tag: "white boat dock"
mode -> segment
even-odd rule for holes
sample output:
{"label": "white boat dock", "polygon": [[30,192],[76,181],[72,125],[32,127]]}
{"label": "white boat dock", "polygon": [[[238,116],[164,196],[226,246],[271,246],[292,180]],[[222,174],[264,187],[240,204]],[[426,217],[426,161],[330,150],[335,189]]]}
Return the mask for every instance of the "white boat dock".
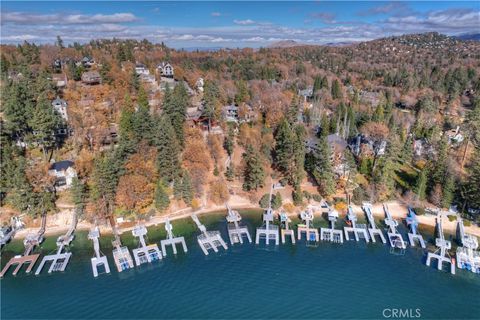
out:
{"label": "white boat dock", "polygon": [[434,252],[429,252],[427,256],[426,265],[429,266],[431,265],[431,259],[438,260],[437,269],[439,270],[443,270],[443,263],[450,264],[450,272],[455,275],[455,263],[452,262],[452,258],[448,252],[451,248],[451,241],[445,239],[442,226],[442,212],[438,211],[436,220],[438,233],[438,237],[435,242],[438,249]]}
{"label": "white boat dock", "polygon": [[366,214],[370,226],[368,229],[369,234],[372,241],[374,244],[376,241],[375,236],[378,236],[385,245],[386,241],[386,240],[382,231],[382,230],[377,228],[372,211],[372,207],[371,203],[367,202],[362,203],[362,208]]}
{"label": "white boat dock", "polygon": [[240,225],[241,217],[238,211],[231,209],[226,203],[227,211],[228,209],[228,214],[226,218],[228,223],[228,232],[231,245],[238,243],[243,244],[243,237],[245,236],[250,244],[252,241],[250,234],[246,226]]}
{"label": "white boat dock", "polygon": [[140,245],[139,248],[133,250],[133,255],[137,266],[140,266],[141,264],[154,262],[162,259],[162,254],[158,248],[157,244],[153,244],[147,245],[145,239],[148,231],[144,225],[140,225],[135,227],[132,231],[132,235],[139,238]]}
{"label": "white boat dock", "polygon": [[134,267],[133,261],[130,252],[126,246],[122,246],[120,238],[117,231],[116,227],[112,224],[113,232],[115,239],[112,243],[114,248],[113,252],[113,256],[118,272],[123,272],[121,271],[127,270]]}
{"label": "white boat dock", "polygon": [[325,202],[325,206],[328,210],[328,219],[330,223],[330,228],[321,228],[320,233],[320,239],[323,241],[328,241],[336,243],[343,243],[343,234],[342,230],[339,230],[335,229],[335,224],[339,216],[339,214],[336,210],[331,208]]}
{"label": "white boat dock", "polygon": [[408,227],[409,227],[410,231],[408,234],[409,242],[412,247],[416,246],[416,243],[420,244],[421,248],[425,249],[426,247],[425,242],[422,235],[418,232],[418,222],[414,210],[410,207],[409,206],[406,221]]}
{"label": "white boat dock", "polygon": [[313,211],[310,207],[309,209],[302,211],[300,215],[301,219],[306,223],[302,224],[297,225],[297,232],[298,240],[301,240],[302,236],[302,233],[305,233],[307,243],[318,243],[319,239],[319,236],[318,229],[313,226],[313,222],[314,216]]}
{"label": "white boat dock", "polygon": [[275,245],[279,245],[279,233],[278,226],[273,224],[274,214],[273,216],[273,211],[270,206],[263,214],[263,226],[256,228],[256,239],[255,243],[258,244],[260,243],[260,239],[265,239],[266,244],[269,245],[270,241],[271,240],[275,242]]}
{"label": "white boat dock", "polygon": [[42,219],[41,226],[39,230],[36,234],[28,234],[24,240],[24,244],[25,250],[23,255],[18,255],[10,259],[4,267],[0,273],[0,278],[3,277],[10,267],[16,265],[16,267],[13,272],[14,277],[18,273],[24,264],[28,264],[26,271],[26,273],[30,273],[40,255],[41,254],[31,254],[35,247],[39,245],[43,241],[44,237],[43,236],[45,231],[46,223],[46,214],[42,214]]}
{"label": "white boat dock", "polygon": [[165,228],[167,232],[167,239],[163,240],[160,241],[161,245],[162,251],[164,258],[167,254],[166,251],[166,247],[168,246],[172,246],[173,252],[175,254],[177,254],[176,244],[181,244],[184,252],[188,252],[184,237],[175,237],[173,233],[173,228],[171,224],[169,219],[167,217],[165,224]]}
{"label": "white boat dock", "polygon": [[99,231],[98,227],[96,227],[90,231],[88,235],[88,238],[93,241],[95,256],[91,258],[92,272],[93,270],[94,277],[98,277],[99,272],[99,268],[103,266],[105,273],[110,273],[110,270],[107,258],[106,256],[101,254],[99,243],[100,232]]}
{"label": "white boat dock", "polygon": [[289,236],[292,244],[295,244],[295,237],[294,230],[289,228],[289,224],[291,220],[286,213],[287,212],[282,211],[280,214],[280,219],[282,227],[281,230],[281,240],[284,245],[286,241],[286,237]]}
{"label": "white boat dock", "polygon": [[47,262],[51,262],[50,269],[49,267],[48,273],[56,272],[58,271],[63,272],[67,266],[72,254],[71,252],[64,251],[65,247],[69,246],[74,237],[74,232],[76,227],[77,221],[76,211],[73,211],[72,222],[70,227],[66,234],[59,237],[58,238],[56,243],[57,247],[56,253],[49,255],[44,256],[40,264],[35,273],[35,275],[39,275]]}
{"label": "white boat dock", "polygon": [[197,240],[201,248],[205,255],[209,254],[208,250],[211,249],[215,252],[218,252],[218,247],[222,246],[226,250],[229,248],[222,238],[219,231],[207,231],[205,226],[201,223],[196,215],[192,214],[192,218],[201,232],[203,233],[197,236]]}
{"label": "white boat dock", "polygon": [[348,226],[344,227],[345,237],[345,238],[348,242],[350,239],[349,234],[350,232],[354,234],[354,237],[357,242],[361,239],[359,238],[364,238],[367,243],[369,242],[369,238],[367,229],[365,225],[361,225],[357,224],[357,217],[353,210],[351,206],[348,206],[347,221]]}
{"label": "white boat dock", "polygon": [[385,220],[385,224],[389,227],[389,231],[387,233],[390,244],[392,248],[398,248],[403,250],[406,249],[406,243],[403,239],[402,235],[397,231],[398,222],[392,218],[391,214],[386,204],[383,205],[383,206],[386,217]]}
{"label": "white boat dock", "polygon": [[474,273],[480,274],[480,252],[477,250],[479,246],[477,237],[473,235],[465,233],[463,219],[457,214],[457,219],[460,237],[462,247],[458,247],[456,253],[456,260],[458,268],[463,269],[470,271]]}

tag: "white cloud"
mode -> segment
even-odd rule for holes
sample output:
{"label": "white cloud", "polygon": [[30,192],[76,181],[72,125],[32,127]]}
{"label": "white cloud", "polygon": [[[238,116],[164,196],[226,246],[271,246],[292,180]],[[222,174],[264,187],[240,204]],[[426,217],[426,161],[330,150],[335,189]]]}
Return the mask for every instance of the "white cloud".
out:
{"label": "white cloud", "polygon": [[213,12],[212,11],[211,16],[215,17],[219,17],[223,15],[219,12]]}
{"label": "white cloud", "polygon": [[32,14],[24,12],[6,12],[1,14],[2,24],[11,23],[24,25],[41,24],[45,23],[54,24],[88,24],[111,23],[118,23],[133,22],[138,20],[134,14],[130,13],[100,14],[91,15],[77,14],[62,14],[58,13],[52,14]]}
{"label": "white cloud", "polygon": [[237,19],[233,20],[234,23],[238,25],[252,25],[256,24],[256,22],[250,19],[242,20],[235,20]]}

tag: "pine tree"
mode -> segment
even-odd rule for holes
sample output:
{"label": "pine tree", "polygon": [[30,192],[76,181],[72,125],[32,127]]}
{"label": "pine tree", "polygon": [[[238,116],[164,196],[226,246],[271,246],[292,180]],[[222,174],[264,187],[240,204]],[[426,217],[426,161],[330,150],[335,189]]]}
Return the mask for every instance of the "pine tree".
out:
{"label": "pine tree", "polygon": [[217,86],[214,82],[210,81],[205,81],[204,90],[204,95],[203,108],[202,115],[209,120],[209,131],[211,128],[212,124],[217,118],[219,99],[220,95],[219,90]]}
{"label": "pine tree", "polygon": [[87,196],[85,184],[80,181],[76,176],[72,181],[72,184],[70,189],[70,193],[72,200],[74,204],[77,215],[82,216],[85,208],[86,200],[86,196]]}
{"label": "pine tree", "polygon": [[312,160],[313,164],[313,170],[311,173],[315,180],[319,186],[321,194],[326,196],[330,195],[334,193],[336,188],[334,174],[331,161],[331,151],[327,141],[326,137],[322,136],[319,140],[318,150],[312,151],[310,156]]}
{"label": "pine tree", "polygon": [[234,181],[234,177],[235,173],[234,172],[234,168],[232,163],[230,163],[226,170],[225,175],[227,181]]}
{"label": "pine tree", "polygon": [[243,158],[245,165],[243,174],[244,178],[243,189],[246,191],[256,190],[264,186],[265,173],[262,162],[258,153],[253,147],[252,145],[248,145],[244,154],[243,153]]}
{"label": "pine tree", "polygon": [[33,131],[35,132],[34,137],[35,142],[40,146],[43,152],[45,160],[47,158],[47,152],[51,150],[55,146],[56,142],[55,133],[56,129],[61,125],[62,121],[59,115],[55,113],[49,102],[43,96],[37,104],[34,114],[30,121],[30,125]]}
{"label": "pine tree", "polygon": [[384,122],[385,118],[385,113],[384,106],[380,103],[375,110],[374,115],[373,113],[372,121],[377,122]]}
{"label": "pine tree", "polygon": [[[469,208],[480,208],[480,147],[475,149],[476,150],[472,158],[472,162],[470,167],[468,171],[469,175],[465,184],[465,199]],[[477,215],[480,217],[480,214]]]}
{"label": "pine tree", "polygon": [[415,192],[420,200],[425,200],[426,196],[427,185],[428,179],[428,166],[425,166],[418,176],[415,188]]}
{"label": "pine tree", "polygon": [[442,207],[445,208],[449,208],[452,203],[456,189],[455,184],[455,180],[452,174],[448,174],[445,178],[444,185],[443,183],[442,190],[442,196],[443,194],[442,201]]}
{"label": "pine tree", "polygon": [[187,91],[183,83],[179,83],[181,84],[176,85],[172,93],[170,89],[166,89],[164,97],[163,109],[164,113],[168,115],[172,123],[172,125],[176,133],[177,139],[182,146],[184,145],[184,126],[186,118],[186,110],[188,106],[189,100]]}
{"label": "pine tree", "polygon": [[278,191],[272,198],[272,209],[276,210],[280,208],[282,205],[283,201],[280,193]]}
{"label": "pine tree", "polygon": [[169,196],[167,192],[167,188],[164,184],[162,180],[158,180],[155,191],[154,202],[155,206],[158,210],[162,212],[169,207],[170,203],[170,201]]}
{"label": "pine tree", "polygon": [[150,112],[150,108],[148,102],[148,98],[143,86],[140,86],[138,93],[137,101],[138,105],[138,110],[134,113],[133,122],[132,121],[134,135],[136,141],[140,141],[144,139],[152,143],[154,139],[154,135],[153,131],[154,129],[154,124]]}
{"label": "pine tree", "polygon": [[188,171],[184,171],[182,178],[182,198],[187,205],[191,205],[193,198],[193,189],[191,179],[189,174]]}
{"label": "pine tree", "polygon": [[343,96],[342,93],[340,85],[340,82],[336,78],[333,82],[331,92],[333,100],[334,99],[342,99]]}
{"label": "pine tree", "polygon": [[166,182],[172,182],[178,175],[180,166],[179,157],[180,147],[177,140],[175,132],[167,115],[162,115],[158,124],[156,131],[156,145],[158,150],[157,161],[157,166],[160,176],[164,178]]}
{"label": "pine tree", "polygon": [[234,132],[233,127],[230,126],[228,130],[228,133],[224,141],[224,147],[227,152],[228,156],[232,156],[234,147]]}

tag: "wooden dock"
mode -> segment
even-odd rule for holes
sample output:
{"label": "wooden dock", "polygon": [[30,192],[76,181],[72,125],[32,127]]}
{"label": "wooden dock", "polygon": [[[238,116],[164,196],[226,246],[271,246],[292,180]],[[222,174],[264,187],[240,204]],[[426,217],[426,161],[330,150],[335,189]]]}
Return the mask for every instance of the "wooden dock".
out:
{"label": "wooden dock", "polygon": [[16,267],[12,273],[15,277],[25,263],[29,265],[25,271],[26,273],[30,273],[40,255],[41,254],[31,254],[33,255],[23,256],[19,255],[12,258],[4,267],[0,273],[0,277],[3,277],[5,274],[10,268],[11,267],[16,265]]}

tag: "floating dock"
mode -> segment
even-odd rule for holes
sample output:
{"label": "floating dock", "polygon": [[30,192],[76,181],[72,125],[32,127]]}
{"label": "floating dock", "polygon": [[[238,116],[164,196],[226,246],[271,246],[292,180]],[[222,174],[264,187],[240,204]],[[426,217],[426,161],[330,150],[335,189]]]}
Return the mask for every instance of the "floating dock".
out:
{"label": "floating dock", "polygon": [[188,252],[184,237],[174,237],[173,232],[173,228],[171,224],[169,219],[167,217],[165,224],[165,228],[167,232],[167,239],[163,240],[161,240],[161,245],[162,251],[164,258],[167,254],[166,253],[166,247],[168,246],[172,246],[173,252],[175,254],[177,254],[176,244],[181,244],[184,252]]}
{"label": "floating dock", "polygon": [[300,215],[301,219],[305,222],[304,224],[300,224],[297,226],[297,230],[298,240],[301,240],[302,236],[302,233],[305,233],[306,237],[307,243],[314,244],[318,243],[319,239],[319,236],[318,229],[313,226],[313,222],[314,216],[313,211],[312,209],[309,209],[302,211]]}
{"label": "floating dock", "polygon": [[55,254],[48,255],[44,256],[40,264],[35,273],[35,275],[39,275],[47,262],[51,262],[50,269],[49,267],[48,273],[56,272],[58,271],[63,272],[67,266],[69,261],[72,254],[71,252],[64,251],[65,247],[69,246],[69,245],[74,238],[74,233],[77,222],[76,213],[77,212],[73,211],[72,222],[70,227],[66,234],[57,238],[56,246],[57,244],[57,250]]}
{"label": "floating dock", "polygon": [[372,206],[369,202],[365,202],[362,204],[362,208],[366,214],[367,218],[369,222],[370,226],[368,229],[369,234],[372,241],[374,244],[376,241],[375,236],[378,236],[385,245],[386,241],[386,240],[382,231],[382,230],[378,229],[375,223],[374,217],[372,211]]}
{"label": "floating dock", "polygon": [[244,235],[251,244],[252,240],[250,234],[247,227],[240,225],[241,217],[238,211],[231,209],[226,203],[227,211],[228,209],[228,214],[226,218],[228,223],[228,232],[231,245],[238,243],[243,244],[243,237]]}
{"label": "floating dock", "polygon": [[403,239],[402,235],[397,231],[398,222],[392,218],[391,214],[386,204],[383,205],[383,206],[386,217],[385,220],[385,224],[389,227],[389,231],[387,233],[390,244],[392,248],[397,248],[402,250],[406,249],[406,243]]}
{"label": "floating dock", "polygon": [[429,266],[431,265],[431,259],[438,260],[437,269],[439,270],[443,270],[443,263],[450,264],[450,272],[455,275],[455,262],[454,264],[451,257],[448,252],[451,248],[451,242],[445,239],[444,237],[442,225],[442,213],[438,210],[436,220],[438,232],[438,238],[436,238],[436,242],[437,250],[434,252],[429,252],[427,256],[426,265]]}
{"label": "floating dock", "polygon": [[295,244],[295,237],[294,230],[289,228],[289,224],[291,220],[286,213],[287,212],[282,211],[280,214],[280,219],[282,227],[281,230],[281,240],[284,245],[286,241],[286,237],[289,236],[292,244]]}
{"label": "floating dock", "polygon": [[91,260],[92,269],[94,277],[98,277],[99,272],[99,268],[103,267],[105,271],[105,273],[110,273],[110,270],[107,258],[106,256],[101,254],[99,243],[100,232],[99,231],[98,227],[96,227],[90,231],[88,235],[88,238],[93,241],[94,249],[95,253],[95,257],[92,257]]}
{"label": "floating dock", "polygon": [[348,227],[344,227],[345,237],[346,241],[350,240],[349,235],[350,232],[352,232],[356,241],[360,241],[360,238],[364,238],[367,243],[369,242],[369,238],[368,233],[366,226],[367,225],[357,224],[357,217],[353,210],[351,206],[348,206],[347,221],[347,225],[349,225]]}
{"label": "floating dock", "polygon": [[460,269],[464,269],[470,271],[474,273],[480,274],[480,252],[477,250],[479,246],[477,237],[473,235],[465,233],[463,219],[457,214],[457,219],[460,237],[462,247],[458,247],[456,253],[456,257],[457,267]]}
{"label": "floating dock", "polygon": [[20,270],[24,264],[28,264],[26,271],[26,273],[30,273],[40,255],[41,254],[31,254],[35,247],[39,245],[43,241],[44,237],[43,236],[45,232],[46,222],[46,214],[42,214],[42,220],[41,227],[36,234],[28,234],[24,240],[24,244],[25,250],[23,255],[18,255],[10,259],[8,263],[4,267],[0,273],[0,277],[3,277],[10,267],[16,265],[16,267],[12,273],[15,277]]}
{"label": "floating dock", "polygon": [[265,239],[267,246],[270,242],[272,239],[275,243],[275,245],[279,245],[279,231],[277,225],[272,224],[274,218],[273,211],[270,206],[263,214],[263,225],[257,228],[256,233],[256,239],[255,243],[258,244],[260,243],[260,239]]}
{"label": "floating dock", "polygon": [[406,220],[407,226],[409,227],[410,231],[408,234],[409,242],[412,247],[413,247],[418,243],[424,250],[426,247],[425,242],[422,235],[418,232],[418,223],[415,212],[414,211],[411,207],[408,207],[408,212]]}
{"label": "floating dock", "polygon": [[209,254],[208,250],[211,249],[215,252],[218,252],[218,247],[222,246],[226,250],[229,248],[222,238],[219,231],[207,231],[205,226],[201,223],[196,215],[192,214],[192,218],[201,232],[203,233],[197,236],[197,240],[201,248],[205,255]]}
{"label": "floating dock", "polygon": [[133,250],[133,254],[136,265],[139,266],[145,263],[150,263],[162,259],[162,254],[158,248],[157,244],[153,244],[147,245],[144,238],[147,234],[148,231],[144,225],[140,225],[135,227],[132,231],[132,235],[139,238],[140,245],[139,248]]}
{"label": "floating dock", "polygon": [[343,232],[340,230],[336,230],[335,228],[335,224],[339,216],[338,212],[336,210],[332,209],[327,205],[329,204],[325,204],[328,210],[328,219],[330,223],[330,228],[321,228],[320,233],[320,239],[323,241],[328,241],[336,243],[343,243]]}

